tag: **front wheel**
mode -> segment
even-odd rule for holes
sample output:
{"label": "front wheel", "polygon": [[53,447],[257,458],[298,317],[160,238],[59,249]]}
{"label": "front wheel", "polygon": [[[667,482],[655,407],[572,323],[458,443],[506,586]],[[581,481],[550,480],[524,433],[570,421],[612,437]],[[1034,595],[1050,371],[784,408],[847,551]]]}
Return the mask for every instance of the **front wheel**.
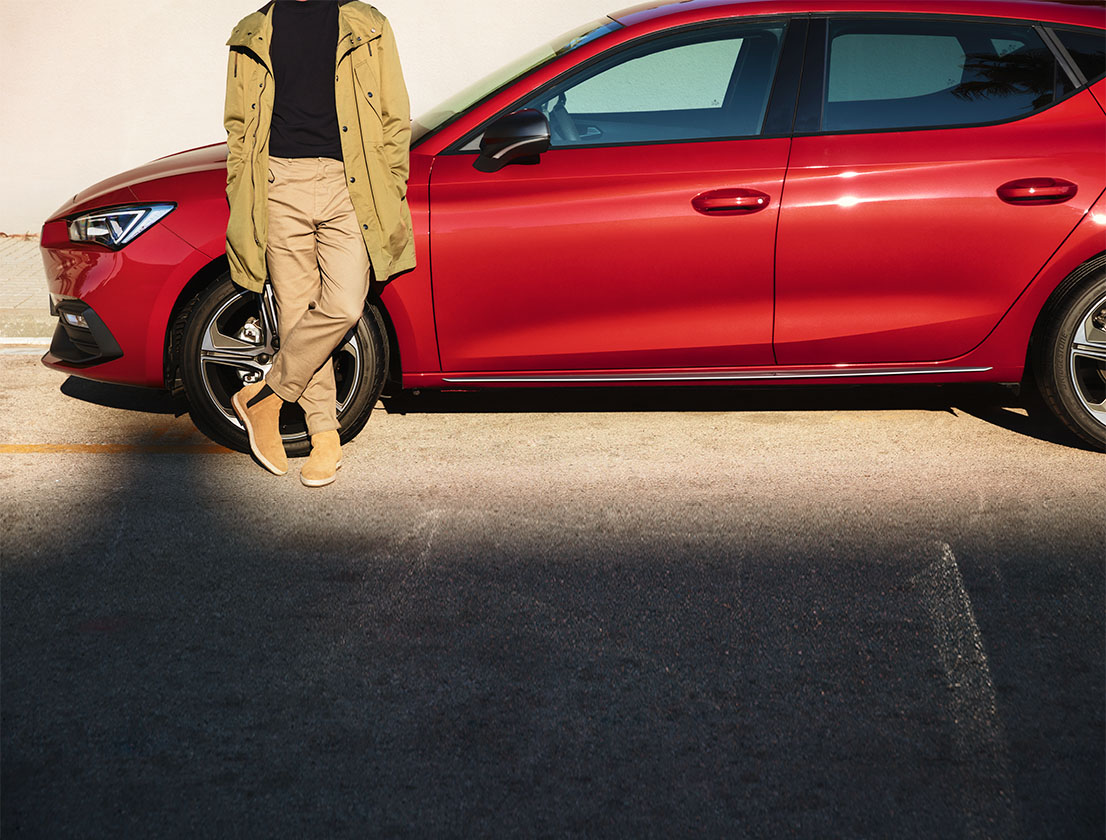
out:
{"label": "front wheel", "polygon": [[1092,447],[1100,450],[1106,448],[1106,265],[1100,260],[1097,265],[1089,265],[1065,282],[1046,311],[1042,334],[1033,354],[1033,372],[1041,399],[1066,428]]}
{"label": "front wheel", "polygon": [[[200,431],[220,444],[249,453],[248,437],[231,407],[230,398],[245,385],[262,380],[271,367],[276,343],[276,306],[269,287],[261,294],[252,293],[232,283],[228,272],[196,296],[184,310],[185,326],[180,358],[178,364],[193,421]],[[364,427],[380,395],[387,369],[387,348],[381,316],[370,305],[333,355],[337,385],[337,409],[342,443],[352,440]],[[287,453],[294,457],[308,454],[311,446],[303,411],[298,405],[286,403],[281,414],[281,432]]]}

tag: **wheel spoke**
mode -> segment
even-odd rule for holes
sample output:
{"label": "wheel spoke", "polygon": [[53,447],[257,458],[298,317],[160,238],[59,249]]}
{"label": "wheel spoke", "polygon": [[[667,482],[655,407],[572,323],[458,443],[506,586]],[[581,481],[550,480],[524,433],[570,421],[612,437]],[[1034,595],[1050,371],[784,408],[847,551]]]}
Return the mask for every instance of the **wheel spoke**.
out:
{"label": "wheel spoke", "polygon": [[1106,364],[1106,345],[1094,343],[1075,343],[1072,348],[1071,354],[1073,357],[1092,359]]}
{"label": "wheel spoke", "polygon": [[222,365],[247,370],[253,370],[266,371],[268,366],[262,365],[253,357],[237,353],[216,351],[202,351],[199,358],[203,364],[209,364]]}
{"label": "wheel spoke", "polygon": [[232,353],[247,356],[260,352],[264,349],[250,342],[226,334],[220,331],[216,323],[212,322],[206,331],[202,345],[202,350],[206,352],[217,352]]}
{"label": "wheel spoke", "polygon": [[254,371],[267,369],[259,362],[258,357],[266,354],[266,347],[226,334],[220,330],[217,319],[212,319],[205,331],[200,352],[200,363],[222,365]]}
{"label": "wheel spoke", "polygon": [[273,354],[274,339],[278,334],[278,322],[274,294],[270,285],[266,286],[261,296],[260,309],[260,318],[263,334],[263,343],[269,355]]}

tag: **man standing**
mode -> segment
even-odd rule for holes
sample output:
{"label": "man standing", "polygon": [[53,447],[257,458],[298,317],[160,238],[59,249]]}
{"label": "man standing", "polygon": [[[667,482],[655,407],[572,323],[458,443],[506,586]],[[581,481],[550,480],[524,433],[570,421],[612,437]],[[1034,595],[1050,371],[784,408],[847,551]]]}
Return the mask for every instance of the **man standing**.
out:
{"label": "man standing", "polygon": [[371,5],[353,0],[273,0],[238,23],[229,40],[225,125],[228,134],[227,195],[230,208],[226,248],[233,282],[259,293],[270,277],[278,311],[279,350],[264,381],[244,387],[232,399],[232,407],[245,427],[255,458],[272,473],[285,475],[289,465],[278,428],[283,402],[298,402],[304,410],[313,448],[301,471],[301,481],[312,488],[333,483],[341,458],[332,354],[362,314],[371,276],[381,281],[415,266],[410,212],[406,203],[410,133],[409,102],[392,31],[387,19]]}

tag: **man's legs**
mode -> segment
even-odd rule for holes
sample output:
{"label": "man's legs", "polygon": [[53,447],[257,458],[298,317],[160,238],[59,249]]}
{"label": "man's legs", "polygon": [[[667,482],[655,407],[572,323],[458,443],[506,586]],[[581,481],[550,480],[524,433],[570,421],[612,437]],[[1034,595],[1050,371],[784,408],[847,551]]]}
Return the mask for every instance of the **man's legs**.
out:
{"label": "man's legs", "polygon": [[[276,304],[282,352],[286,345],[285,341],[306,312],[317,303],[320,293],[320,277],[316,237],[315,186],[319,167],[317,159],[293,159],[271,158],[271,171],[269,210],[269,233],[266,256]],[[309,434],[337,429],[336,388],[332,361],[328,358],[312,376],[298,402],[305,412]]]}
{"label": "man's legs", "polygon": [[[331,354],[362,313],[369,283],[369,261],[345,181],[343,162],[315,157],[310,159],[271,158],[272,177],[269,197],[269,238],[266,253],[278,309],[280,348],[264,384],[275,395],[262,397],[268,391],[254,385],[242,392],[242,404],[298,400],[304,410],[314,449],[300,476],[309,487],[331,482],[340,462],[336,414],[336,388]],[[281,475],[279,459],[263,441],[256,442],[250,419],[242,408],[235,407],[250,431],[251,446],[264,465]],[[259,415],[272,413],[272,405],[249,409]],[[277,445],[270,439],[267,445],[272,451]]]}
{"label": "man's legs", "polygon": [[[362,314],[369,284],[369,259],[345,181],[343,162],[320,158],[286,161],[277,158],[276,184],[280,183],[283,171],[288,170],[290,193],[286,196],[283,188],[276,190],[279,199],[270,198],[269,267],[281,311],[294,306],[300,313],[288,331],[281,325],[281,345],[265,383],[285,401],[299,400],[308,416],[308,427],[311,434],[337,429],[334,376],[330,355]],[[290,222],[288,231],[274,228],[273,210],[282,218],[285,213],[284,203],[290,198],[301,207],[311,208],[307,226],[300,221]],[[274,269],[273,256],[280,265],[286,258],[291,273],[300,278],[288,292],[289,307],[280,300],[279,268]],[[311,249],[305,247],[304,232]]]}

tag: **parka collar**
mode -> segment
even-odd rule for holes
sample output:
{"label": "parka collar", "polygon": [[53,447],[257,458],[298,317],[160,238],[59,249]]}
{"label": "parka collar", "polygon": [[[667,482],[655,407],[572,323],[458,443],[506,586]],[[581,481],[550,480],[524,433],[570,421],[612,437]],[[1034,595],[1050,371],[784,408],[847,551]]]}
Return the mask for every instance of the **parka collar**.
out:
{"label": "parka collar", "polygon": [[[362,43],[374,40],[382,35],[384,20],[374,7],[360,2],[350,6],[356,0],[339,0],[339,27],[336,60],[340,60],[345,53]],[[227,46],[252,51],[272,71],[269,47],[273,31],[272,17],[275,0],[270,0],[263,7],[243,18],[235,28],[227,42]]]}
{"label": "parka collar", "polygon": [[271,72],[271,64],[269,47],[273,30],[272,21],[272,12],[273,2],[269,2],[262,9],[248,15],[237,24],[226,43],[227,46],[244,50],[254,53]]}
{"label": "parka collar", "polygon": [[342,57],[345,53],[359,45],[381,37],[385,20],[375,8],[365,3],[352,0],[339,0],[338,60]]}

